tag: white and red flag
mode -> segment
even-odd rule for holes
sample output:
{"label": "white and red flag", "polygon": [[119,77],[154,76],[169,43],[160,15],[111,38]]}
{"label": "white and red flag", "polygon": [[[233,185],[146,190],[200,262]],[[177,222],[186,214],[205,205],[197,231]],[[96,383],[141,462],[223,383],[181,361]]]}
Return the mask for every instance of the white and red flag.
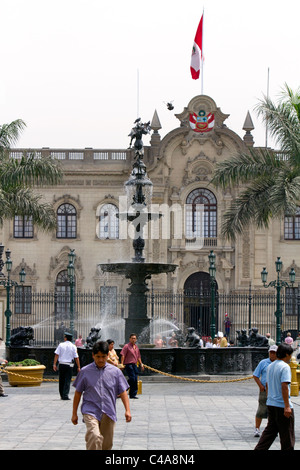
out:
{"label": "white and red flag", "polygon": [[190,69],[191,71],[192,79],[199,79],[200,74],[201,62],[203,58],[203,13],[197,29],[194,41],[192,52]]}

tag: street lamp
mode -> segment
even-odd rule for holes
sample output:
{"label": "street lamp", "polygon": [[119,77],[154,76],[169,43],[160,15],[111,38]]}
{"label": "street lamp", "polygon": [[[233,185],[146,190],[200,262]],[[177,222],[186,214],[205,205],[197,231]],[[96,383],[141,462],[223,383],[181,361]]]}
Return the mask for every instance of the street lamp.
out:
{"label": "street lamp", "polygon": [[[276,309],[275,313],[276,321],[276,343],[278,346],[281,342],[281,318],[282,314],[280,297],[281,289],[284,287],[290,287],[289,283],[280,279],[280,274],[282,267],[282,262],[280,258],[281,257],[277,257],[275,264],[277,275],[277,279],[267,284],[268,273],[265,266],[261,273],[261,279],[265,288],[267,288],[271,286],[276,288]],[[291,268],[289,275],[291,286],[293,286],[295,279],[295,272],[294,268]]]}
{"label": "street lamp", "polygon": [[213,251],[211,250],[209,256],[208,254],[209,262],[209,271],[211,287],[211,334],[212,340],[214,339],[216,331],[215,318],[215,298],[216,282],[215,278],[216,274],[215,259],[216,257]]}
{"label": "street lamp", "polygon": [[70,289],[70,331],[72,335],[73,338],[74,335],[74,296],[75,274],[75,270],[74,265],[76,256],[75,251],[76,250],[70,250],[69,255],[68,253],[69,263],[67,269],[68,278]]}
{"label": "street lamp", "polygon": [[[11,252],[8,248],[5,253],[6,255],[6,260],[5,264],[7,272],[7,278],[0,280],[0,285],[4,286],[6,290],[7,298],[5,314],[6,320],[6,346],[9,347],[10,345],[11,331],[10,318],[12,314],[10,307],[10,294],[11,288],[19,286],[18,282],[10,280],[10,275],[12,268],[12,261],[10,257]],[[23,267],[19,274],[20,282],[22,285],[25,281],[26,274]],[[1,256],[4,248],[1,244]]]}

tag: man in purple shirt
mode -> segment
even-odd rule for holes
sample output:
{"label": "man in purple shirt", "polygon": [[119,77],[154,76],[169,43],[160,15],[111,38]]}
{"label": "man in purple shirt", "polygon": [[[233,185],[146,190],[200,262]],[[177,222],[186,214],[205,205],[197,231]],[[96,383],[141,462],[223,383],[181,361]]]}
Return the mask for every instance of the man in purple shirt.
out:
{"label": "man in purple shirt", "polygon": [[144,370],[144,367],[141,358],[140,350],[136,344],[137,338],[136,334],[132,333],[130,336],[129,341],[123,348],[120,353],[121,357],[121,364],[125,365],[125,371],[128,376],[128,381],[130,388],[129,395],[131,399],[136,399],[139,397],[136,397],[138,389],[138,371],[137,364],[138,362],[142,370]]}
{"label": "man in purple shirt", "polygon": [[82,368],[78,374],[73,384],[75,391],[73,403],[73,412],[71,420],[74,425],[78,424],[78,419],[77,410],[83,393],[83,399],[81,410],[86,427],[86,433],[85,437],[87,450],[111,450],[113,443],[113,437],[115,422],[117,421],[116,412],[116,400],[119,395],[125,408],[125,416],[126,422],[131,422],[131,415],[127,390],[129,386],[121,370],[112,365],[107,362],[109,347],[107,342],[103,341],[97,341],[93,347],[92,354],[94,362]]}

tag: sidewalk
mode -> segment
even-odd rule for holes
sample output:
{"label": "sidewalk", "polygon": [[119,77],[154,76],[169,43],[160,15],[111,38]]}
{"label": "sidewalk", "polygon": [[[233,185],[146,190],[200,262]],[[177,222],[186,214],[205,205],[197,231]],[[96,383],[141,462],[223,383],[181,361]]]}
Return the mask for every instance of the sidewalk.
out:
{"label": "sidewalk", "polygon": [[[155,450],[253,450],[258,439],[253,437],[255,412],[257,407],[258,388],[252,379],[240,382],[220,383],[211,383],[151,381],[142,378],[142,394],[138,395],[139,400],[130,400],[131,410],[133,418],[131,423],[125,423],[123,404],[117,399],[117,412],[118,420],[115,430],[114,451]],[[85,450],[85,425],[80,421],[76,427],[71,423],[72,401],[61,401],[58,392],[58,382],[44,382],[38,387],[12,387],[4,380],[5,393],[9,396],[0,399],[0,450]],[[295,412],[296,450],[300,450],[300,397],[292,397]],[[277,438],[271,449],[280,450],[279,438]],[[70,397],[73,398],[74,390],[72,386]],[[211,377],[211,380],[217,380],[221,377]],[[262,429],[267,424],[264,419]]]}

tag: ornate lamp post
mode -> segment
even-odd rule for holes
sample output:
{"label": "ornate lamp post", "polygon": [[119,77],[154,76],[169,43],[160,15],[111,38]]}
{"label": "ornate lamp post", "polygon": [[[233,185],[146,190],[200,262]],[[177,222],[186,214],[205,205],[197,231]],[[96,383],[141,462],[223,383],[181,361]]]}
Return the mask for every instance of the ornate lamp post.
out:
{"label": "ornate lamp post", "polygon": [[209,256],[208,255],[209,261],[209,271],[211,287],[211,333],[212,341],[214,338],[216,333],[215,316],[215,291],[216,285],[215,274],[216,276],[215,258],[216,258],[214,253],[211,249]]}
{"label": "ornate lamp post", "polygon": [[[289,283],[280,279],[280,274],[282,267],[282,262],[278,256],[275,263],[277,275],[277,279],[267,284],[267,279],[268,273],[265,266],[261,273],[261,277],[264,287],[267,288],[271,286],[276,288],[276,309],[275,313],[276,321],[276,343],[278,346],[281,342],[281,320],[282,314],[280,296],[282,287],[290,287]],[[289,275],[291,286],[293,286],[295,279],[295,273],[294,268],[291,268]]]}
{"label": "ornate lamp post", "polygon": [[[10,279],[10,275],[12,268],[12,261],[10,257],[11,252],[8,248],[5,253],[6,255],[6,259],[5,266],[6,264],[7,275],[6,279],[0,280],[0,285],[4,286],[6,290],[7,298],[5,314],[6,320],[6,346],[8,347],[10,346],[11,330],[10,320],[12,313],[10,307],[10,292],[12,287],[20,286],[17,282]],[[23,267],[19,274],[21,284],[25,283],[25,278],[26,274]],[[1,253],[2,255],[4,247],[1,244]]]}
{"label": "ornate lamp post", "polygon": [[74,338],[74,296],[75,274],[75,270],[74,265],[76,256],[75,251],[76,250],[70,250],[70,252],[68,255],[69,259],[69,263],[67,268],[68,278],[70,289],[70,332]]}

